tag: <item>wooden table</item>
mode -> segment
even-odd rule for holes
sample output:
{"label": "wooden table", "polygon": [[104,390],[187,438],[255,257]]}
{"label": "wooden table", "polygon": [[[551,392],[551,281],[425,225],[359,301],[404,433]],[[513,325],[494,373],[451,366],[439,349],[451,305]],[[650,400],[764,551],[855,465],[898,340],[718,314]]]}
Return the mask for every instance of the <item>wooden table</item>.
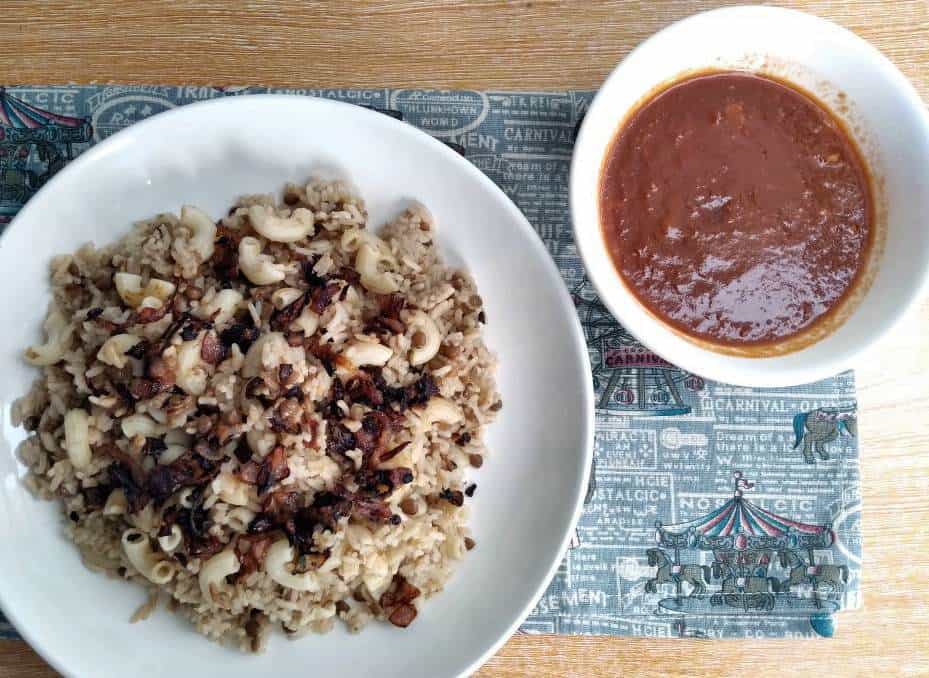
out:
{"label": "wooden table", "polygon": [[[421,0],[381,2],[227,2],[223,0],[99,0],[93,3],[74,0],[6,0],[0,23],[6,46],[0,53],[0,83],[110,82],[160,84],[330,86],[411,86],[534,89],[596,88],[609,70],[636,44],[667,23],[721,3],[683,0],[494,2]],[[480,672],[484,676],[666,674],[835,675],[929,672],[929,333],[929,302],[863,361],[858,373],[865,512],[864,609],[839,616],[837,636],[831,640],[721,642],[549,636],[515,636]],[[786,3],[835,20],[874,43],[914,82],[924,99],[929,97],[929,2],[925,0],[809,0]],[[55,675],[25,643],[0,641],[0,675],[20,678]]]}

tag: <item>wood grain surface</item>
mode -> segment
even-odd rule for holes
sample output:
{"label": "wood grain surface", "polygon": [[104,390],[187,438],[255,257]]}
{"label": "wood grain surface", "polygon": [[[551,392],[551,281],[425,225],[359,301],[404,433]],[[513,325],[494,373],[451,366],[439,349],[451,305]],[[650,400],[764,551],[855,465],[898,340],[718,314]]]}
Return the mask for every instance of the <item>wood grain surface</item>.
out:
{"label": "wood grain surface", "polygon": [[[65,1],[5,0],[0,20],[5,49],[0,50],[0,83],[120,82],[153,84],[331,86],[409,86],[526,89],[596,88],[614,65],[636,44],[669,22],[722,3],[683,0],[486,2],[482,1],[299,2],[130,0]],[[839,615],[835,639],[788,641],[697,641],[551,636],[515,636],[479,673],[483,676],[753,675],[822,675],[929,674],[929,302],[861,362],[858,372],[864,503],[864,609]],[[925,0],[813,0],[783,3],[833,19],[874,43],[913,81],[925,100],[929,95],[929,2]],[[24,642],[0,641],[0,677],[33,678],[55,675]]]}

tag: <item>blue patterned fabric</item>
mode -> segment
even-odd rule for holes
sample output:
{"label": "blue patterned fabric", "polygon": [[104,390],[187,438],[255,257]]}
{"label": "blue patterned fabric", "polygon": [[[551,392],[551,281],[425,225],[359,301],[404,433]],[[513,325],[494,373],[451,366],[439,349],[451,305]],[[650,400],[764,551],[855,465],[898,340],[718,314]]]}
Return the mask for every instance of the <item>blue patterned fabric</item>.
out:
{"label": "blue patterned fabric", "polygon": [[[494,180],[528,217],[559,267],[576,305],[588,341],[597,405],[595,466],[583,516],[561,567],[519,632],[698,637],[772,637],[832,635],[834,611],[860,605],[860,494],[854,378],[850,372],[808,386],[786,389],[750,389],[709,382],[674,367],[636,343],[602,306],[586,278],[573,241],[568,210],[567,179],[575,132],[591,100],[592,92],[503,92],[364,89],[307,89],[116,86],[42,87],[0,89],[0,227],[61,167],[92,144],[141,119],[181,105],[212,98],[271,92],[332,98],[372,108],[415,125],[450,145]],[[15,629],[0,618],[0,637],[16,637]]]}

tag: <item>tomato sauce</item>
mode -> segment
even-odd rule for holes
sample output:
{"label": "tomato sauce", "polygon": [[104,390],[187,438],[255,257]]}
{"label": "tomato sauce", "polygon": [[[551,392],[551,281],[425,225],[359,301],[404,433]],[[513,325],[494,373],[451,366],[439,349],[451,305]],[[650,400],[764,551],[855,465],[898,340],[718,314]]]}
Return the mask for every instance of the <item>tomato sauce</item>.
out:
{"label": "tomato sauce", "polygon": [[832,115],[810,96],[774,79],[742,72],[707,73],[677,82],[645,102],[623,124],[605,156],[600,182],[600,218],[605,242],[613,262],[628,287],[647,309],[685,334],[722,345],[772,344],[802,333],[821,321],[848,295],[864,267],[873,238],[873,202],[867,169],[853,141]]}

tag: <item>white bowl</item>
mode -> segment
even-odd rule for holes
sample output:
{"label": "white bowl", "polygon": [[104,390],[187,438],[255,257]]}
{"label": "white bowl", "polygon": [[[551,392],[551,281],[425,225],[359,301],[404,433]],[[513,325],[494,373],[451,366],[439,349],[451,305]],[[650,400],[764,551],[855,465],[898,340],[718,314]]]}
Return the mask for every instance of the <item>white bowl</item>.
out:
{"label": "white bowl", "polygon": [[[0,239],[0,306],[4,311],[4,331],[0,335],[2,433],[0,445],[0,603],[20,632],[58,671],[79,676],[356,676],[449,676],[472,671],[507,639],[538,599],[561,560],[582,505],[592,455],[593,395],[586,345],[566,287],[541,241],[520,212],[485,175],[444,145],[408,125],[352,105],[294,96],[247,96],[191,105],[146,120],[90,149],[62,171],[29,202]],[[490,457],[479,472],[470,521],[477,542],[442,593],[425,602],[413,626],[403,630],[379,623],[354,636],[340,628],[325,636],[310,636],[291,642],[276,631],[265,654],[252,657],[210,642],[164,609],[145,622],[132,625],[127,620],[146,596],[141,588],[92,573],[81,565],[76,548],[62,536],[64,519],[57,505],[33,499],[19,482],[24,471],[12,452],[24,433],[9,426],[10,403],[24,392],[36,375],[21,359],[23,348],[37,341],[48,297],[47,266],[52,254],[72,251],[89,239],[103,245],[128,230],[131,221],[192,202],[217,216],[242,193],[279,191],[287,180],[301,181],[322,169],[353,181],[368,203],[373,225],[398,213],[409,198],[424,202],[437,218],[439,246],[447,261],[470,268],[487,307],[486,341],[501,359],[498,377],[504,405],[499,421],[489,429]]]}
{"label": "white bowl", "polygon": [[[734,7],[697,14],[660,31],[629,54],[610,75],[589,107],[575,146],[570,179],[570,198],[575,237],[589,276],[607,307],[632,334],[665,359],[687,370],[715,380],[747,386],[787,386],[821,379],[853,366],[855,357],[890,329],[920,295],[929,276],[929,191],[925,190],[929,169],[929,119],[923,102],[906,78],[876,49],[852,33],[828,21],[796,11],[770,7]],[[643,308],[622,282],[604,246],[599,219],[598,188],[602,159],[621,122],[640,100],[660,85],[695,69],[732,68],[765,72],[783,77],[818,96],[846,122],[863,151],[875,177],[879,222],[885,237],[874,280],[846,321],[820,341],[791,354],[762,358],[736,357],[705,348],[677,333]]]}

